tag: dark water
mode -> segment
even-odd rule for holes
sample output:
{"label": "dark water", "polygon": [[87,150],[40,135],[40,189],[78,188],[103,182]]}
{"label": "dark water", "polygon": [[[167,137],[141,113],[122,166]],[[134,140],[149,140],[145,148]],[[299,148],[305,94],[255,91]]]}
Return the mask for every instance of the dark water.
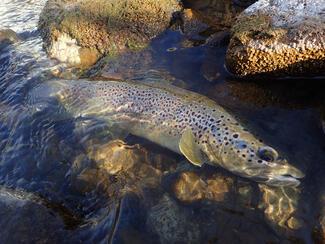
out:
{"label": "dark water", "polygon": [[[0,56],[0,243],[72,243],[76,242],[151,243],[258,243],[299,242],[304,243],[321,242],[319,219],[322,206],[320,200],[325,187],[325,136],[321,127],[321,112],[325,108],[323,80],[276,80],[241,81],[231,78],[224,67],[225,46],[189,46],[185,37],[177,31],[167,31],[155,39],[146,51],[112,61],[115,74],[130,79],[169,83],[203,94],[213,99],[235,114],[266,142],[285,154],[291,163],[301,169],[307,175],[298,189],[271,188],[237,177],[222,169],[205,166],[199,169],[191,165],[182,157],[149,142],[131,135],[123,138],[125,142],[113,140],[118,132],[108,130],[105,124],[95,121],[70,118],[58,121],[55,115],[58,104],[49,104],[36,111],[29,108],[26,101],[29,91],[37,85],[51,78],[50,71],[58,68],[58,64],[48,59],[42,49],[42,43],[36,30],[37,17],[45,1],[23,1],[5,0],[0,3],[0,28],[13,28],[23,40],[17,44],[1,47]],[[109,78],[112,72],[107,66],[101,74]]]}

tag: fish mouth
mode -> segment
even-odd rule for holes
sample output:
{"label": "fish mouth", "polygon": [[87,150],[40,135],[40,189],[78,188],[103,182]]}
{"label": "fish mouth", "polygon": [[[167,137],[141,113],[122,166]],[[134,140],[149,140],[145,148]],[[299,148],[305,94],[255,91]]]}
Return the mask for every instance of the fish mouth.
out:
{"label": "fish mouth", "polygon": [[300,179],[304,178],[304,173],[298,169],[293,166],[289,165],[286,165],[280,169],[278,173],[271,174],[268,178],[264,183],[271,186],[281,187],[285,186],[290,187],[296,187],[300,185]]}
{"label": "fish mouth", "polygon": [[287,164],[287,161],[280,160],[283,161],[280,163],[285,163],[285,164],[274,166],[273,167],[266,170],[259,176],[261,177],[254,177],[256,181],[270,186],[279,187],[296,187],[300,185],[300,179],[304,178],[305,175],[302,171],[291,165]]}
{"label": "fish mouth", "polygon": [[278,175],[270,178],[266,181],[264,183],[270,186],[281,187],[298,187],[300,184],[301,183],[300,180],[290,175]]}

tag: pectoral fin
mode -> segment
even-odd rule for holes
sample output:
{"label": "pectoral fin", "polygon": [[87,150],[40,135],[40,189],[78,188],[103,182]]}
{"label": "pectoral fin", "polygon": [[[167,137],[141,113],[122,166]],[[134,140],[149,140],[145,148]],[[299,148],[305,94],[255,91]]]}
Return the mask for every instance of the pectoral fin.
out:
{"label": "pectoral fin", "polygon": [[183,134],[180,140],[179,147],[180,150],[183,155],[193,164],[197,166],[202,166],[205,160],[204,161],[202,153],[195,140],[193,133],[191,129],[187,129]]}

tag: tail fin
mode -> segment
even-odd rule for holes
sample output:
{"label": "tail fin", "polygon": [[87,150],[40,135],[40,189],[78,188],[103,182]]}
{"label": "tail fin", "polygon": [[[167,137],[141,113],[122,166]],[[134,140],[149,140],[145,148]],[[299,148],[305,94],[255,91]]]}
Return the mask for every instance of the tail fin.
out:
{"label": "tail fin", "polygon": [[28,108],[30,114],[33,114],[42,111],[47,108],[51,107],[51,105],[55,105],[56,106],[58,102],[58,95],[68,87],[71,86],[70,81],[64,80],[51,80],[40,84],[36,86],[28,93],[27,98],[26,104]]}
{"label": "tail fin", "polygon": [[67,87],[69,86],[69,81],[63,80],[53,80],[42,83],[32,89],[29,93],[27,97],[27,103],[28,105],[32,105],[48,101],[56,96]]}

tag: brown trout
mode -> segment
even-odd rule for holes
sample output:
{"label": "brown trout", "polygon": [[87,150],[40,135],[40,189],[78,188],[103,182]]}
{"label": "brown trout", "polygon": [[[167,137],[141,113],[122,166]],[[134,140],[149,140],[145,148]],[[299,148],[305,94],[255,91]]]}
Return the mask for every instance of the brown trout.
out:
{"label": "brown trout", "polygon": [[297,178],[303,178],[304,174],[281,157],[275,149],[266,145],[251,133],[227,111],[213,101],[203,96],[177,87],[145,84],[125,81],[95,81],[79,80],[73,81],[58,80],[45,83],[34,89],[30,95],[34,100],[39,102],[46,98],[56,98],[70,115],[74,117],[94,117],[102,119],[134,135],[145,138],[184,156],[194,165],[199,166],[205,163],[222,167],[237,175],[273,186],[298,186],[300,182]]}

